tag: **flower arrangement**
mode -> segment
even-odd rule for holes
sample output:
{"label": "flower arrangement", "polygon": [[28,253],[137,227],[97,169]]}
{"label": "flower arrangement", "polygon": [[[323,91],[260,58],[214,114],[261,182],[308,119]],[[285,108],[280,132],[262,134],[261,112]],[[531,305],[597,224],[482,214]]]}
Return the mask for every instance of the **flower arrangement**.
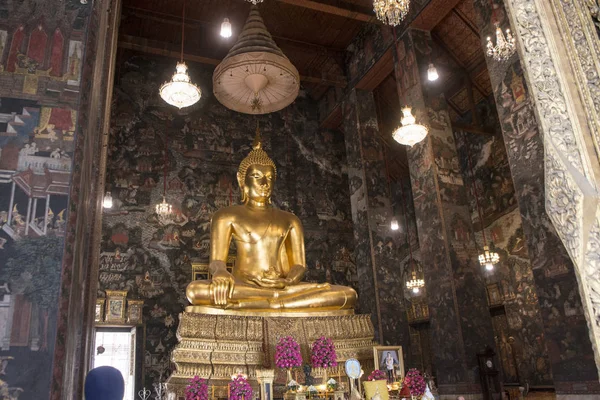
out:
{"label": "flower arrangement", "polygon": [[190,380],[188,385],[185,389],[185,400],[208,400],[209,396],[208,395],[208,385],[206,380],[199,377],[200,376],[196,376]]}
{"label": "flower arrangement", "polygon": [[338,386],[338,384],[336,380],[332,378],[331,378],[327,381],[326,385],[327,391],[333,391],[337,390]]}
{"label": "flower arrangement", "polygon": [[241,399],[252,400],[253,390],[247,380],[244,376],[240,374],[233,379],[229,384],[229,400],[243,400]]}
{"label": "flower arrangement", "polygon": [[277,344],[275,354],[275,364],[278,368],[287,369],[296,367],[300,367],[302,364],[302,356],[300,350],[300,346],[296,340],[291,336],[286,336],[280,338]]}
{"label": "flower arrangement", "polygon": [[376,369],[367,377],[368,381],[383,380],[387,380],[387,375],[385,372],[378,369]]}
{"label": "flower arrangement", "polygon": [[426,389],[426,383],[420,371],[412,367],[407,373],[403,383],[407,386],[410,392],[411,396],[416,396],[420,397],[425,393]]}
{"label": "flower arrangement", "polygon": [[320,337],[313,342],[312,346],[311,363],[314,368],[320,368],[337,367],[337,357],[335,347],[332,340],[329,338],[324,337]]}

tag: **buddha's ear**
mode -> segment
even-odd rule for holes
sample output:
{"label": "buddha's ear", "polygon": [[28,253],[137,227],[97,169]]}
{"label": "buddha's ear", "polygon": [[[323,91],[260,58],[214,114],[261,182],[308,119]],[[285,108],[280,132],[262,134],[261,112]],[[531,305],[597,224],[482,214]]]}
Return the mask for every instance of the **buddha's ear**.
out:
{"label": "buddha's ear", "polygon": [[238,184],[240,188],[241,198],[242,203],[245,203],[247,199],[246,195],[245,190],[244,180],[242,174],[238,172],[236,176],[237,176],[237,178]]}

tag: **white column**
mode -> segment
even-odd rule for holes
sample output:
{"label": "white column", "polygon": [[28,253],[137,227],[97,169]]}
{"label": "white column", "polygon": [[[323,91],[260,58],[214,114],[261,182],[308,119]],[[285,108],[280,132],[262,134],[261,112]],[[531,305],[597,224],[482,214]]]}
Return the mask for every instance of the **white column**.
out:
{"label": "white column", "polygon": [[37,204],[38,198],[34,198],[33,203],[33,205],[32,210],[30,223],[34,223],[35,221],[36,214],[37,210]]}
{"label": "white column", "polygon": [[47,233],[47,229],[48,221],[47,221],[49,209],[50,196],[49,193],[46,197],[45,211],[44,216],[44,225],[43,232],[45,236]]}
{"label": "white column", "polygon": [[12,183],[10,202],[9,203],[8,215],[7,222],[8,227],[12,226],[11,225],[12,220],[12,216],[14,201],[15,188],[16,184],[15,185],[14,179]]}
{"label": "white column", "polygon": [[32,198],[30,197],[29,196],[28,201],[27,212],[25,220],[26,224],[25,225],[25,235],[28,235],[29,227],[29,223],[31,212]]}

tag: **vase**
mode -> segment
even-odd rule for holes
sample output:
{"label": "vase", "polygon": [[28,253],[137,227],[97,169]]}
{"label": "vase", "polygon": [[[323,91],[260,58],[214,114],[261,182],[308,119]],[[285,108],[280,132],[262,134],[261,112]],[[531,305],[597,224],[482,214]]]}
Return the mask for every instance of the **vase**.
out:
{"label": "vase", "polygon": [[327,385],[328,377],[328,375],[327,368],[323,368],[322,380],[322,384]]}
{"label": "vase", "polygon": [[292,370],[291,368],[287,368],[286,372],[287,374],[286,383],[288,383],[288,384],[293,380],[292,375]]}

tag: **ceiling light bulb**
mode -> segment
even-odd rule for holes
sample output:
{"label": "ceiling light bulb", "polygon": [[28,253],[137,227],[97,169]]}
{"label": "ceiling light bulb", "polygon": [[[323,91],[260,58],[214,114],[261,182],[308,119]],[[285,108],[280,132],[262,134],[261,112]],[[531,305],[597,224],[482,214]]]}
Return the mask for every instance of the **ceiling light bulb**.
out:
{"label": "ceiling light bulb", "polygon": [[486,263],[485,267],[486,271],[493,271],[494,267],[495,266],[491,263]]}
{"label": "ceiling light bulb", "polygon": [[399,230],[399,223],[396,217],[393,217],[391,221],[391,227],[390,225],[391,230],[395,231]]}
{"label": "ceiling light bulb", "polygon": [[221,28],[220,35],[225,38],[228,38],[232,36],[232,26],[228,18],[225,18],[221,24]]}
{"label": "ceiling light bulb", "polygon": [[103,199],[103,208],[108,209],[112,208],[113,206],[113,201],[112,196],[110,191],[107,191]]}
{"label": "ceiling light bulb", "polygon": [[439,77],[438,71],[433,63],[431,63],[429,64],[428,73],[428,80],[431,81],[436,81]]}
{"label": "ceiling light bulb", "polygon": [[418,294],[420,290],[418,287],[414,287],[412,290],[412,291],[414,294]]}

